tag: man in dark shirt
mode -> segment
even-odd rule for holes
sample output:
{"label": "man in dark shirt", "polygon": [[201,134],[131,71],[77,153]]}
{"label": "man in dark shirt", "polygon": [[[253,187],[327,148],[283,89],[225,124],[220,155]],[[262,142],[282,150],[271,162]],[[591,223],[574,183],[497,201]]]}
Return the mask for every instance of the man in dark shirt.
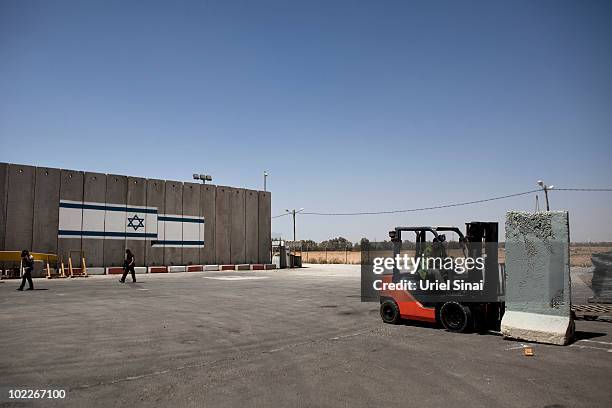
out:
{"label": "man in dark shirt", "polygon": [[24,287],[27,279],[29,286],[28,290],[33,290],[33,283],[31,273],[33,269],[34,263],[34,258],[30,255],[28,250],[23,250],[21,254],[22,261],[21,266],[23,269],[22,281],[20,287],[16,290],[23,291]]}
{"label": "man in dark shirt", "polygon": [[131,275],[134,283],[136,282],[135,271],[135,258],[130,249],[126,249],[126,257],[124,263],[124,272],[122,277],[120,281],[122,283],[124,283],[127,276],[128,272],[131,272]]}

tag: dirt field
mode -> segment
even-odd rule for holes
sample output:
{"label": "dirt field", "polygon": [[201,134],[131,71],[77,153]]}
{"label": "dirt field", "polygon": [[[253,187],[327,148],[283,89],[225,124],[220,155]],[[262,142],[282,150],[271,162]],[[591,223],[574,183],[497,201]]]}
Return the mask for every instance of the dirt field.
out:
{"label": "dirt field", "polygon": [[[361,251],[326,251],[304,251],[302,255],[304,263],[329,264],[360,264],[361,260]],[[592,266],[591,259],[591,254],[612,251],[612,246],[571,246],[570,253],[571,266],[578,267],[588,267]],[[504,249],[499,249],[499,262],[504,262],[505,258]],[[456,254],[450,251],[450,256],[458,256],[459,253]]]}

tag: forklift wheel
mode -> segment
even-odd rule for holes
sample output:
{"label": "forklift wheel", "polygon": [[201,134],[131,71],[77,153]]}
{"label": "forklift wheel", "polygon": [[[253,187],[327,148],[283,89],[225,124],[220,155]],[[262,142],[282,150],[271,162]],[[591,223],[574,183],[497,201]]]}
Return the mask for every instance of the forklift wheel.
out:
{"label": "forklift wheel", "polygon": [[472,314],[469,308],[466,306],[456,302],[447,302],[440,308],[440,320],[445,329],[452,332],[464,332],[469,331],[472,327]]}
{"label": "forklift wheel", "polygon": [[400,320],[400,315],[399,310],[397,305],[394,301],[390,300],[386,300],[381,303],[380,310],[380,314],[382,319],[385,323],[394,324],[398,324]]}

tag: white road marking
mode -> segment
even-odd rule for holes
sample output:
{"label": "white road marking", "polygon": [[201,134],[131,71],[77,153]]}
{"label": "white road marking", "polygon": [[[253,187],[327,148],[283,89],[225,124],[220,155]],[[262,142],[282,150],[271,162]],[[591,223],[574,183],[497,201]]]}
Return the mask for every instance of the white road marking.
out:
{"label": "white road marking", "polygon": [[576,347],[582,349],[589,349],[602,350],[607,352],[612,353],[612,349],[605,348],[599,347],[590,346],[575,344],[571,344],[570,347]]}
{"label": "white road marking", "polygon": [[251,280],[268,279],[268,277],[260,276],[227,276],[223,277],[202,277],[205,279],[224,280],[228,281],[247,280]]}
{"label": "white road marking", "polygon": [[612,342],[597,341],[585,339],[577,341],[580,342],[584,342],[595,343],[599,344],[612,345]]}

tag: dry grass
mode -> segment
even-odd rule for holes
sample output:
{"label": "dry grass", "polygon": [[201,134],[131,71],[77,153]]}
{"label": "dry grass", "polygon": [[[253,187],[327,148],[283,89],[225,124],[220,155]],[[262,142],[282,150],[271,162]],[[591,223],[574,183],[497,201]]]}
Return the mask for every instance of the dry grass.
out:
{"label": "dry grass", "polygon": [[[361,251],[308,251],[302,252],[302,260],[304,263],[327,264],[361,264]],[[608,252],[612,251],[612,246],[570,246],[570,256],[571,266],[578,267],[588,267],[592,266],[591,259],[591,255],[594,253]],[[499,262],[505,262],[505,257],[504,248],[499,248]],[[451,250],[448,255],[455,256],[460,256],[459,250]]]}

